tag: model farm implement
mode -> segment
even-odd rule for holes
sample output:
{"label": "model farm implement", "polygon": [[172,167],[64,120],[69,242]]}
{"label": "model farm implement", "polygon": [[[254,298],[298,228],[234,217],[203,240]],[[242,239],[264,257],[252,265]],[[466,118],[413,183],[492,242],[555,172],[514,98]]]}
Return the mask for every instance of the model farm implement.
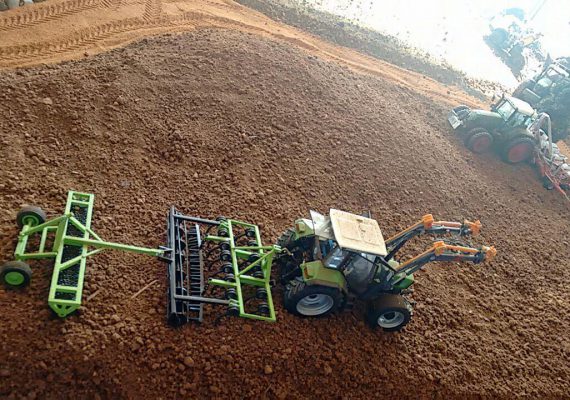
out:
{"label": "model farm implement", "polygon": [[[0,267],[0,278],[8,288],[21,288],[27,286],[32,279],[32,270],[26,262],[35,259],[54,258],[54,264],[48,300],[49,307],[60,317],[66,317],[81,307],[87,259],[106,249],[121,250],[155,256],[168,263],[168,321],[175,326],[192,319],[201,321],[203,303],[226,305],[226,314],[275,321],[275,316],[269,284],[272,258],[279,247],[261,245],[259,228],[255,225],[239,221],[222,219],[214,221],[188,217],[177,213],[173,207],[167,219],[167,246],[155,249],[104,241],[91,228],[94,200],[94,194],[69,191],[64,214],[49,220],[39,207],[27,206],[18,211],[16,221],[21,230],[19,234],[13,261],[7,262]],[[215,248],[220,250],[219,258],[224,277],[205,281],[201,248],[215,243]],[[248,311],[249,299],[244,299],[251,287],[256,288],[257,311]],[[202,239],[198,227],[204,224],[217,228],[216,234],[207,236]],[[207,287],[217,287],[222,289],[222,298],[205,295]],[[249,239],[247,245],[238,245],[243,236]]]}

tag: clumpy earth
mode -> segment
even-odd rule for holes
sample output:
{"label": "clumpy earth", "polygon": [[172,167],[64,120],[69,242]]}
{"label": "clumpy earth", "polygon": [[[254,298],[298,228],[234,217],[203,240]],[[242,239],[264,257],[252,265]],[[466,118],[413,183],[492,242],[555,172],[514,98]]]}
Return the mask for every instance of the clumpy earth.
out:
{"label": "clumpy earth", "polygon": [[[166,212],[172,203],[185,213],[204,217],[229,216],[259,223],[266,243],[270,243],[298,217],[307,215],[310,208],[324,213],[331,207],[357,212],[370,209],[388,237],[429,212],[442,219],[481,219],[485,229],[476,242],[495,245],[500,253],[492,263],[477,266],[452,263],[432,265],[417,274],[413,299],[418,302],[412,322],[398,335],[371,331],[364,323],[362,307],[324,319],[299,319],[282,310],[280,288],[274,289],[279,322],[273,324],[233,318],[212,323],[223,309],[206,307],[205,323],[171,330],[165,323],[166,272],[164,264],[152,257],[109,251],[88,259],[84,305],[79,314],[63,320],[50,317],[47,302],[51,263],[33,262],[33,283],[25,291],[0,290],[0,398],[201,398],[218,397],[288,399],[315,398],[564,398],[569,391],[570,349],[569,232],[567,204],[555,193],[543,190],[531,167],[504,165],[492,154],[481,157],[469,154],[444,121],[448,106],[387,78],[362,75],[279,41],[231,30],[205,29],[178,36],[158,37],[80,61],[6,72],[0,78],[0,100],[4,108],[0,122],[0,254],[3,261],[10,260],[18,232],[13,219],[22,204],[40,204],[52,217],[63,211],[67,189],[96,193],[93,228],[104,239],[154,247],[163,244]],[[417,253],[429,243],[413,242],[408,252]],[[134,293],[156,280],[149,288],[133,299]]]}

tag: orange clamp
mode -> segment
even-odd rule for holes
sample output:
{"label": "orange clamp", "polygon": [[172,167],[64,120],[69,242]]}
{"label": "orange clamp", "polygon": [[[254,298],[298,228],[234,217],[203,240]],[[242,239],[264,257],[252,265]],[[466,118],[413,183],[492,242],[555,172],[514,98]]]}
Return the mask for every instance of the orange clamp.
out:
{"label": "orange clamp", "polygon": [[497,253],[497,251],[493,246],[489,247],[483,246],[482,249],[485,253],[485,261],[489,261],[493,260]]}
{"label": "orange clamp", "polygon": [[434,221],[434,218],[432,214],[427,214],[422,217],[422,223],[424,227],[424,229],[431,229],[433,225]]}
{"label": "orange clamp", "polygon": [[475,236],[479,234],[482,227],[482,225],[480,221],[478,220],[474,222],[471,222],[467,220],[465,220],[464,223],[467,227],[468,226],[473,236]]}

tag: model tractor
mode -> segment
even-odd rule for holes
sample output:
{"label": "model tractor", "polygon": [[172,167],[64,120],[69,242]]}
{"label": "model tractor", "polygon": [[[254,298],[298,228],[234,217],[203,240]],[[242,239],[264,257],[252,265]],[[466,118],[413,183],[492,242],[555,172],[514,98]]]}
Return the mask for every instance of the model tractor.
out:
{"label": "model tractor", "polygon": [[537,114],[529,104],[517,98],[506,96],[502,96],[499,101],[491,106],[491,111],[471,109],[467,106],[462,105],[454,108],[448,116],[448,122],[463,140],[467,148],[473,152],[479,154],[484,153],[493,148],[497,150],[505,162],[513,164],[529,161],[532,157],[535,146],[533,134],[528,129],[531,123],[536,120]]}
{"label": "model tractor", "polygon": [[513,96],[523,100],[530,104],[540,112],[548,113],[552,121],[552,138],[554,142],[567,138],[570,134],[570,68],[565,64],[563,58],[552,62],[547,63],[541,72],[531,79],[523,81],[513,92]]}
{"label": "model tractor", "polygon": [[459,242],[440,239],[434,242],[432,247],[415,257],[401,263],[397,261],[396,255],[409,240],[422,234],[443,235],[452,233],[462,237],[478,233],[482,224],[478,222],[436,222],[431,215],[424,216],[421,221],[387,240],[383,236],[377,221],[367,216],[361,216],[337,210],[331,209],[328,217],[311,211],[311,219],[298,219],[293,228],[288,230],[278,239],[278,246],[285,249],[277,258],[280,280],[285,285],[284,306],[291,313],[305,317],[322,317],[341,309],[351,309],[357,300],[367,304],[366,319],[373,328],[379,327],[386,331],[399,331],[409,322],[413,312],[412,303],[405,297],[412,292],[411,286],[414,282],[414,274],[428,262],[437,261],[469,261],[476,264],[493,258],[497,251],[492,247],[474,248]]}

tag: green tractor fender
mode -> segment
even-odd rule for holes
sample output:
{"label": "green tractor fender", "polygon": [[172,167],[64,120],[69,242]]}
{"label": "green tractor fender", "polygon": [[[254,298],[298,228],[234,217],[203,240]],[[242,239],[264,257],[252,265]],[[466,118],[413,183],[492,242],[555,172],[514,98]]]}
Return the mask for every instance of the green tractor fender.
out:
{"label": "green tractor fender", "polygon": [[345,294],[348,293],[348,289],[346,280],[342,272],[330,268],[326,268],[320,260],[302,263],[300,266],[302,273],[302,278],[307,285],[318,285],[330,287],[338,289]]}

